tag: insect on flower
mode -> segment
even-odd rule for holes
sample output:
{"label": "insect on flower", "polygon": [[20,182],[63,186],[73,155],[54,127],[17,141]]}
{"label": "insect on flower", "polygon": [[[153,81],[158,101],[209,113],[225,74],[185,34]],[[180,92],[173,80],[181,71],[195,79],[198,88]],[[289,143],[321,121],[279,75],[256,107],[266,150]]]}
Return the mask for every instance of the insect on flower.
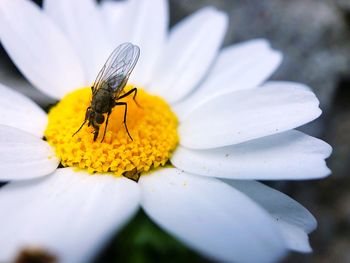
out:
{"label": "insect on flower", "polygon": [[78,130],[73,135],[73,136],[78,133],[88,120],[88,126],[91,125],[94,129],[94,142],[97,139],[101,125],[105,122],[105,114],[107,114],[106,123],[103,135],[101,142],[103,142],[107,128],[110,114],[115,106],[122,106],[125,108],[124,113],[124,120],[123,120],[126,131],[131,140],[133,140],[128,130],[126,122],[127,112],[127,103],[117,101],[133,94],[134,102],[137,104],[135,98],[137,94],[137,88],[135,87],[124,93],[124,87],[126,86],[128,79],[138,60],[140,52],[139,47],[130,43],[123,43],[116,48],[111,54],[97,76],[97,77],[92,87],[92,99],[89,107],[87,108],[84,121]]}

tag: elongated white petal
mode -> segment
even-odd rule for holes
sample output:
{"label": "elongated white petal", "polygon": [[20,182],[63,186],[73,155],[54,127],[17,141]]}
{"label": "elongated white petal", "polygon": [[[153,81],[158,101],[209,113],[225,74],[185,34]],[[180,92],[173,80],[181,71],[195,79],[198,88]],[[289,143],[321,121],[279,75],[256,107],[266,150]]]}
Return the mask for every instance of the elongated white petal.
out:
{"label": "elongated white petal", "polygon": [[[131,1],[121,1],[107,0],[103,0],[99,5],[105,25],[107,26],[111,39],[114,44],[121,43],[128,41],[127,38],[121,37],[120,31],[124,32],[125,27],[126,27],[124,19],[126,18],[125,14],[129,10],[127,9]],[[123,26],[120,25],[123,23]],[[130,23],[127,24],[130,26]]]}
{"label": "elongated white petal", "polygon": [[142,176],[139,182],[142,193],[142,207],[151,218],[163,228],[194,249],[207,256],[220,261],[229,262],[271,262],[281,257],[285,251],[285,245],[277,227],[270,216],[262,209],[243,194],[220,181],[210,178],[199,177],[182,172],[176,169],[164,169],[149,175]]}
{"label": "elongated white petal", "polygon": [[86,85],[90,85],[95,79],[99,71],[102,67],[112,51],[117,45],[113,45],[102,19],[101,14],[94,0],[44,0],[44,10],[56,23],[63,31],[71,42],[81,61],[87,77]]}
{"label": "elongated white petal", "polygon": [[176,112],[181,115],[185,114],[195,108],[199,104],[205,100],[212,98],[213,96],[237,90],[257,87],[270,77],[280,64],[282,57],[281,53],[273,50],[269,46],[266,40],[259,39],[249,41],[236,45],[225,48],[221,51],[208,76],[202,85],[186,100],[175,107]]}
{"label": "elongated white petal", "polygon": [[227,26],[227,16],[223,13],[209,7],[202,9],[180,22],[171,30],[168,42],[165,48],[164,53],[160,59],[154,78],[151,84],[151,91],[162,96],[170,102],[175,102],[179,100],[189,93],[190,93],[204,76],[217,54],[222,42]]}
{"label": "elongated white petal", "polygon": [[295,82],[287,81],[270,81],[272,80],[265,82],[263,86],[260,87],[263,88],[278,88],[285,87],[294,88],[298,88],[298,89],[312,92],[312,89],[304,84]]}
{"label": "elongated white petal", "polygon": [[141,54],[138,62],[133,72],[130,77],[130,83],[144,87],[148,84],[153,74],[160,53],[161,54],[164,47],[169,22],[168,9],[168,5],[167,0],[132,0],[122,4],[117,3],[109,4],[112,10],[105,14],[109,16],[116,16],[115,12],[112,13],[113,9],[122,10],[121,14],[115,18],[106,19],[109,24],[110,31],[115,43],[130,42],[139,46],[141,50]]}
{"label": "elongated white petal", "polygon": [[318,106],[319,102],[312,92],[296,85],[281,85],[268,86],[257,89],[242,90],[221,95],[205,102],[199,106],[185,118],[179,127],[180,141],[181,145],[190,148],[201,149],[212,148],[231,145],[292,129],[309,122],[318,117],[322,113]]}
{"label": "elongated white petal", "polygon": [[0,181],[20,180],[41,177],[49,174],[57,168],[59,161],[55,154],[54,150],[44,141],[26,132],[8,126],[0,125]]}
{"label": "elongated white petal", "polygon": [[47,116],[45,112],[37,105],[27,97],[1,84],[0,85],[0,112],[1,110],[0,124],[15,127],[35,135],[40,138],[42,137],[47,123]]}
{"label": "elongated white petal", "polygon": [[139,202],[139,189],[135,183],[125,178],[117,178],[107,175],[89,175],[82,172],[76,172],[67,168],[58,170],[53,174],[44,178],[25,182],[11,183],[2,188],[0,192],[1,227],[0,232],[1,253],[0,258],[1,262],[10,262],[19,250],[30,246],[40,247],[57,256],[60,262],[88,262],[99,250],[112,234],[124,224],[135,212]]}
{"label": "elongated white petal", "polygon": [[29,81],[39,89],[48,95],[55,98],[60,98],[69,91],[84,84],[84,78],[82,69],[78,58],[72,48],[70,44],[61,32],[43,12],[33,2],[26,0],[2,0],[0,3],[0,38],[2,44],[16,65]]}
{"label": "elongated white petal", "polygon": [[138,19],[136,15],[132,14],[133,10],[135,12],[142,9],[138,9],[136,0],[118,1],[110,0],[106,0],[101,3],[100,7],[100,11],[104,20],[104,22],[108,30],[113,43],[117,45],[119,43],[130,42],[132,37],[134,24],[133,21],[134,19]]}
{"label": "elongated white petal", "polygon": [[309,242],[309,238],[307,233],[305,231],[298,227],[294,225],[288,223],[282,220],[276,220],[276,223],[278,227],[279,227],[282,234],[289,249],[294,251],[306,253],[312,252],[312,249]]}
{"label": "elongated white petal", "polygon": [[146,87],[149,83],[154,74],[155,68],[160,55],[164,49],[165,41],[169,24],[168,0],[134,0],[134,6],[137,7],[130,16],[134,18],[129,20],[132,24],[132,32],[131,41],[140,46],[141,51],[141,55],[133,73],[130,75],[130,82]]}
{"label": "elongated white petal", "polygon": [[201,175],[224,178],[236,179],[277,180],[286,179],[290,180],[311,179],[320,178],[329,175],[330,171],[325,162],[325,158],[328,158],[332,150],[330,146],[321,140],[307,135],[295,130],[291,130],[283,133],[269,136],[230,146],[219,148],[203,150],[194,150],[179,146],[176,150],[171,159],[172,164],[181,170]]}
{"label": "elongated white petal", "polygon": [[280,192],[261,183],[254,181],[224,180],[229,184],[240,191],[246,194],[270,213],[274,218],[276,223],[280,229],[289,249],[290,249],[302,252],[310,252],[311,248],[308,241],[308,234],[316,228],[317,224],[316,220],[308,210],[300,204],[288,196]]}
{"label": "elongated white petal", "polygon": [[254,40],[224,48],[220,53],[207,80],[203,85],[199,92],[208,92],[211,94],[215,93],[219,89],[224,89],[235,90],[251,88],[259,86],[263,82],[268,79],[280,64],[282,57],[281,53],[272,49],[267,45],[265,40]]}

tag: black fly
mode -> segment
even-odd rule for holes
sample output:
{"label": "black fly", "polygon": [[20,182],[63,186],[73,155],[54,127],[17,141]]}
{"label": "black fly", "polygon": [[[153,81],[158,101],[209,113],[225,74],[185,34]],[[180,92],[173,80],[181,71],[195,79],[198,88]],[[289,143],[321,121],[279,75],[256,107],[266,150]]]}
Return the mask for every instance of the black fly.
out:
{"label": "black fly", "polygon": [[127,92],[123,92],[125,86],[126,86],[128,79],[138,60],[140,52],[139,47],[130,43],[124,43],[120,45],[113,51],[100,71],[92,87],[92,98],[90,106],[87,108],[84,121],[78,130],[73,135],[79,132],[86,122],[94,128],[94,141],[96,141],[99,133],[100,125],[104,123],[105,119],[104,114],[107,114],[106,123],[102,140],[103,141],[106,133],[109,117],[112,111],[115,106],[124,106],[124,125],[127,133],[131,140],[133,140],[128,130],[126,122],[127,110],[127,102],[117,102],[121,99],[133,94],[134,101],[137,93],[137,88],[135,87]]}

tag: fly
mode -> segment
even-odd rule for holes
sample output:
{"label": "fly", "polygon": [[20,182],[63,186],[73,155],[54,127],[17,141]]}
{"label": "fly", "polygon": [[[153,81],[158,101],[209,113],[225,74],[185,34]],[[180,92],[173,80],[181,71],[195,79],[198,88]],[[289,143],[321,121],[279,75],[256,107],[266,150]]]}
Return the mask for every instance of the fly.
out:
{"label": "fly", "polygon": [[[96,80],[91,88],[92,92],[92,99],[89,107],[87,108],[84,121],[78,130],[73,135],[73,136],[79,132],[86,122],[88,122],[88,126],[92,126],[94,129],[94,135],[93,140],[96,141],[100,130],[100,125],[106,121],[106,124],[101,142],[103,142],[107,128],[110,114],[115,106],[124,106],[124,118],[123,122],[127,133],[130,139],[133,140],[128,130],[126,121],[128,108],[126,102],[120,102],[119,100],[133,94],[134,101],[136,102],[135,98],[137,94],[137,89],[136,87],[124,93],[124,89],[127,83],[128,79],[138,60],[140,54],[140,50],[138,46],[131,43],[123,43],[116,48],[111,54],[97,76]],[[105,114],[107,114],[107,118],[105,118]]]}

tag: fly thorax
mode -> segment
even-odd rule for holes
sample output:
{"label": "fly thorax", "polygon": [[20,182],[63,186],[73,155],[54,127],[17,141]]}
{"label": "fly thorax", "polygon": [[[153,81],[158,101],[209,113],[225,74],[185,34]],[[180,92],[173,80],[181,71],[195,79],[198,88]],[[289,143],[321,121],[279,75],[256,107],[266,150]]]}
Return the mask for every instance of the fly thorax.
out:
{"label": "fly thorax", "polygon": [[99,89],[93,97],[92,99],[91,106],[93,110],[94,111],[100,113],[106,113],[112,110],[113,106],[114,106],[113,93],[112,91],[104,89]]}

